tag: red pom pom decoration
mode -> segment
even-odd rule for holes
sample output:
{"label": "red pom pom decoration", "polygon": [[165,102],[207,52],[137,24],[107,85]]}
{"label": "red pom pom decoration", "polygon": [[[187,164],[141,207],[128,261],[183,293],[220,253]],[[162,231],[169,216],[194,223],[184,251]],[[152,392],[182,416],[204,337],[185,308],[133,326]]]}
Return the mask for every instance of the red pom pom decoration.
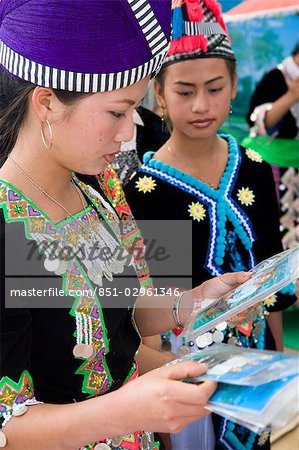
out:
{"label": "red pom pom decoration", "polygon": [[187,53],[199,50],[201,49],[204,52],[208,51],[207,50],[208,41],[206,37],[201,35],[193,35],[191,36],[184,36],[176,40],[171,42],[170,48],[168,54],[168,56],[179,53]]}
{"label": "red pom pom decoration", "polygon": [[204,17],[203,11],[201,5],[199,4],[199,0],[189,0],[185,2],[187,8],[188,16],[190,22],[197,22],[201,21]]}

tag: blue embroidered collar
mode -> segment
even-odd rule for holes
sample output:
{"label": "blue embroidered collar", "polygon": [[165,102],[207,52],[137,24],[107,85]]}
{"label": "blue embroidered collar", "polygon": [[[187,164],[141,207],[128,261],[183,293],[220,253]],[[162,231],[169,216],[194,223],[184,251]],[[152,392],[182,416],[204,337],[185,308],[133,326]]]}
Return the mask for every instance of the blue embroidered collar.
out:
{"label": "blue embroidered collar", "polygon": [[232,181],[233,175],[237,175],[236,164],[236,160],[240,153],[240,150],[236,140],[233,136],[226,134],[220,134],[220,136],[228,141],[229,150],[227,166],[221,178],[218,188],[214,189],[204,182],[199,180],[194,177],[179,170],[174,167],[164,163],[161,161],[153,158],[154,152],[147,152],[144,154],[143,161],[145,166],[155,169],[175,179],[179,182],[183,182],[196,189],[197,190],[202,192],[215,200],[223,196],[224,192],[225,192],[230,181]]}
{"label": "blue embroidered collar", "polygon": [[238,203],[232,197],[232,192],[237,179],[242,156],[239,146],[233,136],[225,134],[219,135],[226,139],[229,145],[229,152],[227,166],[222,176],[217,190],[212,189],[209,185],[173,167],[153,158],[154,152],[147,152],[144,156],[144,163],[140,170],[143,173],[154,176],[177,187],[182,190],[194,196],[209,208],[209,217],[211,228],[211,235],[207,257],[206,266],[207,270],[214,276],[223,273],[222,265],[224,261],[225,251],[225,238],[227,233],[226,224],[227,220],[231,222],[237,235],[249,253],[249,268],[253,267],[255,263],[255,259],[252,250],[252,246],[255,239],[255,234],[250,220]]}

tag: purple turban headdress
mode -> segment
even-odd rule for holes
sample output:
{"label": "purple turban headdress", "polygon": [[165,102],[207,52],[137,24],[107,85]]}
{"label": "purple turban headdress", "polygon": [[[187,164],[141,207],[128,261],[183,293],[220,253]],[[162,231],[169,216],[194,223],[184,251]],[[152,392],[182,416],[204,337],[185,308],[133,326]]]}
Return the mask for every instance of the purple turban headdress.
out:
{"label": "purple turban headdress", "polygon": [[158,71],[167,52],[170,35],[171,7],[169,0],[0,0],[0,65],[11,75],[40,86],[78,92],[103,92],[126,87]]}

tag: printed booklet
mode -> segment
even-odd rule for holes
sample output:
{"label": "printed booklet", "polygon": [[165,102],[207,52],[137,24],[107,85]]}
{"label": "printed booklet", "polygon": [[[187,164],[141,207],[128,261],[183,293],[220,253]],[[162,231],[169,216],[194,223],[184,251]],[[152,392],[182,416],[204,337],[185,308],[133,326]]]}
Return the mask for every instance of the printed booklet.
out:
{"label": "printed booklet", "polygon": [[293,249],[285,251],[270,258],[260,263],[251,270],[253,276],[247,281],[218,299],[212,300],[208,299],[209,305],[202,308],[201,306],[195,308],[181,334],[188,340],[196,341],[197,337],[217,326],[223,322],[237,315],[256,304],[264,300],[278,291],[288,285],[299,277],[299,245]]}
{"label": "printed booklet", "polygon": [[192,353],[174,361],[169,364],[176,364],[183,361],[191,360],[208,365],[208,372],[198,377],[185,380],[190,383],[197,383],[207,380],[218,381],[218,388],[207,404],[208,409],[250,429],[259,434],[268,427],[280,428],[286,425],[299,411],[299,355],[231,346],[227,344],[214,344],[214,345],[198,352]]}

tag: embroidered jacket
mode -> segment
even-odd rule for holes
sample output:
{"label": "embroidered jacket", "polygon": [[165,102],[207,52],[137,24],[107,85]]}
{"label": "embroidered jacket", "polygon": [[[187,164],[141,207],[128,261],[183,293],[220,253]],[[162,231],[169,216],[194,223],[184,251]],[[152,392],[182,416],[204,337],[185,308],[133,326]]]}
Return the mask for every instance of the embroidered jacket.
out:
{"label": "embroidered jacket", "polygon": [[[74,180],[81,190],[89,204],[87,208],[56,225],[26,197],[14,187],[4,181],[0,183],[1,257],[1,370],[0,393],[0,423],[5,424],[10,419],[14,406],[34,400],[52,403],[69,403],[82,400],[92,395],[100,395],[118,388],[136,373],[134,357],[140,343],[140,337],[132,319],[132,311],[140,286],[152,286],[145,260],[138,252],[138,260],[131,248],[137,241],[142,248],[142,239],[113,169],[108,169],[98,177],[74,176]],[[62,251],[67,248],[77,249],[80,244],[87,244],[89,239],[88,226],[95,230],[99,223],[103,223],[110,239],[124,248],[133,259],[133,264],[122,273],[132,280],[126,295],[120,292],[120,282],[114,272],[111,281],[105,279],[102,286],[97,286],[91,282],[83,259],[77,254],[67,263],[67,270],[60,274],[45,271],[46,259],[51,262],[49,253],[54,243]],[[80,327],[75,325],[78,320],[83,322],[81,329],[83,342],[88,342],[92,348],[92,355],[88,358],[75,359],[73,353]],[[124,437],[124,444],[120,448],[140,449],[140,434]],[[85,448],[92,449],[97,444],[90,444]]]}

